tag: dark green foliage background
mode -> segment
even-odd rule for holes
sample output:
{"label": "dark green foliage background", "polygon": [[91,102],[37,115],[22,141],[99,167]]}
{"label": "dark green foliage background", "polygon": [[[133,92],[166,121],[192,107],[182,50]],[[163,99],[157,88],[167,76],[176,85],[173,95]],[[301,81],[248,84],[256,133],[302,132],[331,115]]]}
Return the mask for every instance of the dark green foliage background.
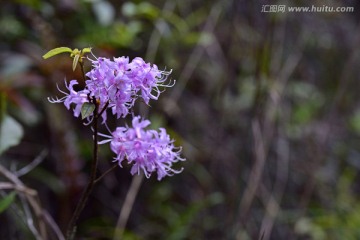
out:
{"label": "dark green foliage background", "polygon": [[[261,1],[227,0],[223,1],[179,0],[125,2],[112,0],[82,1],[5,0],[0,3],[0,75],[1,115],[10,115],[23,127],[24,135],[19,144],[9,149],[0,156],[0,163],[10,169],[18,169],[28,164],[45,149],[48,153],[41,164],[21,179],[30,187],[38,191],[43,205],[64,231],[86,181],[92,154],[91,131],[60,104],[49,104],[47,97],[60,95],[56,88],[56,83],[64,90],[63,80],[77,79],[83,85],[80,69],[72,73],[70,59],[66,53],[45,61],[40,57],[50,49],[61,46],[73,48],[93,47],[94,55],[109,57],[128,56],[132,58],[139,56],[158,65],[160,69],[173,69],[172,78],[177,80],[176,86],[163,92],[159,100],[151,102],[151,108],[139,102],[134,112],[150,118],[153,127],[166,127],[178,146],[183,146],[183,155],[188,161],[178,164],[177,168],[185,167],[183,173],[159,182],[154,175],[143,182],[131,212],[125,233],[125,239],[257,239],[263,235],[263,239],[360,239],[360,212],[359,185],[360,151],[360,103],[359,99],[360,31],[359,23],[360,7],[358,1]],[[130,167],[126,165],[113,171],[97,184],[79,222],[78,236],[82,239],[111,239],[118,216],[131,182]],[[354,13],[324,13],[261,13],[262,6],[268,4],[285,4],[289,6],[354,6]],[[31,239],[31,234],[22,220],[10,208],[0,215],[0,239]],[[106,144],[100,147],[100,173],[110,168],[113,155]],[[130,117],[124,120],[110,119],[110,128],[130,122]],[[2,191],[3,200],[10,192]],[[104,127],[101,132],[108,133]]]}

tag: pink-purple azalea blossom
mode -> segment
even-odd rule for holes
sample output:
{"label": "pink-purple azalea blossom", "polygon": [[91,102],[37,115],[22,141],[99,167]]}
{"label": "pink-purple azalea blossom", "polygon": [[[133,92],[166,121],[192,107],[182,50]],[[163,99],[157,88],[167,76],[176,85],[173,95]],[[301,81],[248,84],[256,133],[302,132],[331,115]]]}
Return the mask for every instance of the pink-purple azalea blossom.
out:
{"label": "pink-purple azalea blossom", "polygon": [[[88,78],[85,82],[85,89],[77,91],[73,87],[78,84],[77,80],[71,80],[69,84],[65,83],[68,93],[63,91],[58,88],[61,93],[66,94],[62,98],[50,99],[48,100],[53,103],[64,103],[67,109],[74,105],[73,113],[76,118],[81,114],[83,104],[89,102],[98,104],[98,114],[102,111],[103,124],[107,118],[107,112],[105,108],[110,108],[112,113],[118,118],[127,116],[137,99],[142,98],[145,103],[149,104],[150,99],[157,100],[161,92],[160,87],[172,87],[174,83],[165,84],[167,78],[171,71],[160,71],[155,64],[146,63],[142,58],[138,57],[129,62],[129,57],[120,57],[113,60],[105,58],[99,58],[92,60],[92,69],[84,75]],[[126,160],[130,164],[132,164],[131,175],[143,173],[146,177],[150,177],[153,172],[157,172],[157,177],[159,181],[164,177],[179,173],[183,170],[173,170],[172,165],[176,162],[186,160],[180,157],[181,148],[176,148],[163,127],[158,130],[144,130],[150,124],[150,120],[142,120],[139,116],[132,119],[132,127],[117,127],[110,137],[101,133],[100,135],[109,138],[98,143],[101,144],[109,142],[111,149],[117,156],[113,159],[122,167],[122,162]],[[93,114],[89,115],[90,121]]]}
{"label": "pink-purple azalea blossom", "polygon": [[[142,98],[145,103],[149,104],[150,99],[157,100],[161,92],[160,87],[171,87],[175,83],[165,83],[171,71],[162,71],[154,64],[146,63],[142,58],[137,57],[130,62],[128,57],[124,57],[114,58],[113,61],[107,58],[100,57],[95,60],[91,60],[93,68],[86,75],[87,78],[84,90],[76,92],[72,86],[79,83],[75,80],[71,80],[69,86],[66,86],[70,93],[65,93],[59,89],[62,93],[66,94],[63,98],[57,99],[48,99],[52,102],[64,102],[65,106],[69,109],[71,104],[75,104],[74,112],[74,116],[78,117],[80,113],[82,104],[88,101],[94,97],[100,102],[99,107],[99,111],[106,106],[111,109],[113,114],[118,118],[125,117],[134,105],[136,99]],[[103,123],[107,120],[106,110],[103,115]]]}
{"label": "pink-purple azalea blossom", "polygon": [[179,173],[183,170],[176,170],[172,168],[173,163],[180,161],[186,160],[180,157],[181,148],[178,148],[173,145],[173,139],[172,141],[164,128],[160,128],[159,131],[151,130],[147,130],[143,129],[150,125],[150,120],[141,120],[139,116],[133,118],[132,123],[132,127],[119,127],[112,133],[112,137],[108,140],[103,141],[103,143],[110,141],[111,150],[116,154],[114,161],[118,162],[119,166],[122,166],[122,162],[125,160],[130,164],[132,164],[131,175],[143,173],[148,179],[153,172],[157,172],[157,179],[160,180],[166,176],[170,176]]}

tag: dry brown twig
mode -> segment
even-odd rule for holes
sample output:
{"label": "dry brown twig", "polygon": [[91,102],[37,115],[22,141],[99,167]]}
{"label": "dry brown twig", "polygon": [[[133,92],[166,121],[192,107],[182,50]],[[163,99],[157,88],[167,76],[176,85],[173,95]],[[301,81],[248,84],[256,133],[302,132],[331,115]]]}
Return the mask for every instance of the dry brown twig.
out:
{"label": "dry brown twig", "polygon": [[24,213],[24,216],[26,216],[26,222],[30,230],[34,236],[37,240],[50,239],[48,234],[47,227],[52,230],[56,237],[55,239],[64,240],[64,237],[57,225],[48,213],[41,206],[37,191],[28,187],[13,173],[0,164],[0,174],[8,181],[4,182],[0,182],[0,190],[12,190],[16,191],[19,196]]}
{"label": "dry brown twig", "polygon": [[125,227],[130,214],[137,195],[139,191],[144,176],[142,174],[140,175],[136,175],[133,177],[131,185],[127,194],[121,210],[120,213],[116,226],[114,235],[113,240],[118,240],[122,239]]}

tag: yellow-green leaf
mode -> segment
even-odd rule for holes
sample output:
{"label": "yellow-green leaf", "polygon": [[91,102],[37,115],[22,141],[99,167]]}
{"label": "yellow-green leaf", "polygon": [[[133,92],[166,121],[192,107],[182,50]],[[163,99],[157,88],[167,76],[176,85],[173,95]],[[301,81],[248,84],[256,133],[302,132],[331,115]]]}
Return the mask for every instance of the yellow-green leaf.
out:
{"label": "yellow-green leaf", "polygon": [[84,119],[88,117],[93,113],[95,109],[95,105],[92,103],[87,103],[87,102],[83,104],[81,110],[82,119]]}
{"label": "yellow-green leaf", "polygon": [[88,48],[84,48],[82,49],[82,53],[90,53],[92,48],[90,47]]}
{"label": "yellow-green leaf", "polygon": [[58,54],[67,52],[71,53],[72,51],[73,50],[67,47],[57,47],[59,48],[55,48],[49,51],[44,55],[43,56],[44,59],[46,59],[54,56]]}
{"label": "yellow-green leaf", "polygon": [[1,199],[0,200],[0,213],[1,213],[7,209],[15,199],[16,193],[14,190],[13,192],[12,192],[5,196]]}
{"label": "yellow-green leaf", "polygon": [[73,64],[72,67],[73,71],[75,71],[77,64],[79,60],[80,55],[78,54],[74,56]]}
{"label": "yellow-green leaf", "polygon": [[80,54],[82,52],[77,49],[79,48],[74,48],[76,49],[73,49],[70,56],[73,57]]}

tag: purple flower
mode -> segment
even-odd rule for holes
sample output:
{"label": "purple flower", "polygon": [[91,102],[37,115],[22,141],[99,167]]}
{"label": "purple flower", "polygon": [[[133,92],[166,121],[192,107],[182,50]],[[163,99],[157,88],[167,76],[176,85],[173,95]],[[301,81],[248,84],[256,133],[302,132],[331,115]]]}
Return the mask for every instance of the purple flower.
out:
{"label": "purple flower", "polygon": [[158,70],[157,66],[146,63],[142,58],[138,57],[129,62],[129,57],[121,57],[117,58],[114,58],[114,62],[106,58],[99,58],[93,61],[93,69],[85,75],[90,79],[86,81],[87,89],[91,92],[90,95],[100,100],[100,104],[104,106],[106,102],[109,102],[109,108],[112,108],[112,113],[118,117],[116,118],[124,117],[129,113],[135,102],[138,97],[142,98],[146,104],[149,104],[149,100],[153,99],[157,100],[161,92],[158,87],[170,87],[174,84],[164,84],[168,75],[172,72],[162,71]]}
{"label": "purple flower", "polygon": [[86,87],[90,92],[90,96],[94,97],[100,101],[100,108],[109,102],[109,108],[112,108],[112,112],[119,118],[123,116],[124,117],[128,114],[129,110],[134,104],[134,99],[133,94],[131,87],[131,80],[125,75],[126,69],[127,71],[128,58],[122,57],[116,59],[112,61],[106,58],[99,58],[93,62],[93,69],[85,75],[90,78],[86,82]]}
{"label": "purple flower", "polygon": [[54,99],[48,98],[48,100],[52,103],[59,103],[63,102],[67,109],[70,109],[70,105],[73,103],[76,105],[74,109],[74,116],[77,117],[80,115],[81,109],[83,103],[88,102],[88,97],[89,91],[86,89],[76,92],[73,88],[73,86],[78,84],[79,83],[75,80],[71,80],[69,85],[68,86],[65,80],[65,85],[68,90],[69,90],[69,94],[63,91],[58,88],[58,89],[61,93],[65,94],[65,96],[59,99],[58,98]]}
{"label": "purple flower", "polygon": [[[111,109],[113,114],[118,118],[125,117],[131,110],[134,105],[137,98],[142,98],[147,105],[151,99],[157,100],[161,92],[160,87],[172,87],[175,82],[167,84],[165,82],[171,71],[160,71],[157,66],[145,62],[142,58],[138,57],[129,62],[129,57],[124,57],[114,58],[113,61],[107,58],[100,57],[92,61],[92,70],[85,74],[88,79],[84,90],[77,92],[73,90],[73,85],[77,84],[76,80],[72,80],[67,88],[71,93],[66,93],[58,89],[67,96],[60,99],[50,99],[50,102],[55,103],[64,102],[65,106],[69,109],[72,103],[76,104],[74,111],[74,116],[78,117],[81,111],[82,104],[94,98],[99,104],[99,111],[106,107]],[[105,110],[102,115],[104,124],[107,118],[107,114]]]}
{"label": "purple flower", "polygon": [[180,161],[186,160],[180,157],[181,148],[176,148],[173,144],[173,140],[171,140],[165,129],[161,128],[159,132],[154,130],[144,130],[151,122],[147,120],[141,120],[140,117],[134,117],[132,121],[132,127],[119,127],[112,133],[112,137],[110,145],[112,151],[117,155],[114,161],[118,162],[120,167],[125,158],[129,164],[133,164],[131,171],[131,175],[140,174],[141,170],[148,179],[152,173],[156,171],[159,180],[166,176],[170,176],[179,173],[183,170],[174,170],[172,167],[173,163]]}

